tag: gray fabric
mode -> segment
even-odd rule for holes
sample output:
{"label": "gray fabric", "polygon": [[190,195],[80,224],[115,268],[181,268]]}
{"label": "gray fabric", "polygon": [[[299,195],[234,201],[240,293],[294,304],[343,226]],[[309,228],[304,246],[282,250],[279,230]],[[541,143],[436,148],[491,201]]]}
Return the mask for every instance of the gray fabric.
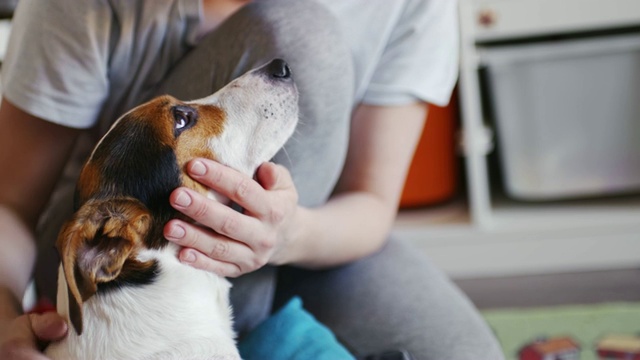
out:
{"label": "gray fabric", "polygon": [[301,296],[305,307],[319,320],[331,328],[342,341],[359,356],[391,349],[405,349],[417,359],[444,360],[503,360],[503,355],[489,328],[466,296],[440,271],[416,249],[404,242],[391,239],[379,253],[349,265],[326,271],[308,271],[292,268],[283,268],[279,277],[276,306],[282,305],[293,295]]}

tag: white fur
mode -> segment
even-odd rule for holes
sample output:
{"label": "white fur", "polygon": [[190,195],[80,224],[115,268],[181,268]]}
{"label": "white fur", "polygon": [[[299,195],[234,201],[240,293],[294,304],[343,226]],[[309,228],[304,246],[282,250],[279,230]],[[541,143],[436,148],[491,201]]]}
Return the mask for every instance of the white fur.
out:
{"label": "white fur", "polygon": [[260,68],[250,72],[235,80],[213,95],[196,101],[198,103],[215,105],[224,110],[227,117],[224,130],[220,136],[209,140],[209,144],[218,161],[247,175],[252,176],[256,169],[262,162],[267,161],[278,151],[293,132],[298,119],[297,102],[297,91],[292,82],[275,82],[266,75]]}
{"label": "white fur", "polygon": [[[154,259],[158,261],[161,270],[153,284],[142,286],[129,286],[90,298],[83,306],[84,329],[81,342],[72,327],[65,341],[51,344],[45,354],[53,359],[192,359],[221,359],[228,360],[240,358],[236,349],[232,327],[231,310],[228,298],[230,283],[225,279],[214,274],[192,268],[179,262],[177,258],[178,247],[172,244],[162,250],[145,250],[137,257],[143,261]],[[58,312],[68,320],[67,306],[68,302],[65,278],[59,268]]]}

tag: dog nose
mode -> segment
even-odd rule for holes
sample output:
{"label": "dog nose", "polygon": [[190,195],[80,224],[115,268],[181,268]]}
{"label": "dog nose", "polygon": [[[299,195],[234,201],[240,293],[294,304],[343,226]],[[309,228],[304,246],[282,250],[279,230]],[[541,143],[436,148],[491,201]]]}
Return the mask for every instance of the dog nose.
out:
{"label": "dog nose", "polygon": [[281,79],[288,79],[291,77],[291,73],[290,69],[288,65],[284,60],[280,59],[274,59],[269,63],[267,67],[267,71],[270,76],[274,78]]}

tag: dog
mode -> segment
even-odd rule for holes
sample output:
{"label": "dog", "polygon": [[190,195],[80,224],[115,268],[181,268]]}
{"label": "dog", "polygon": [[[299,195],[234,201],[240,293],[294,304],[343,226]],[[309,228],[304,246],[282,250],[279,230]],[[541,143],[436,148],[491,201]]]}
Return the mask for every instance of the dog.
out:
{"label": "dog", "polygon": [[67,337],[61,342],[52,343],[44,353],[54,359],[240,359],[235,340],[229,296],[230,283],[223,277],[182,264],[177,258],[179,247],[163,238],[163,226],[169,219],[182,216],[169,206],[169,194],[178,186],[187,186],[213,199],[225,201],[223,197],[191,179],[185,172],[186,163],[197,156],[212,159],[252,176],[260,164],[271,159],[293,133],[298,120],[298,93],[287,62],[276,59],[239,77],[212,95],[198,100],[182,102],[168,95],[158,97],[133,109],[118,119],[98,143],[82,169],[77,183],[74,215],[64,224],[56,242],[61,261],[58,272],[57,310],[72,326]]}

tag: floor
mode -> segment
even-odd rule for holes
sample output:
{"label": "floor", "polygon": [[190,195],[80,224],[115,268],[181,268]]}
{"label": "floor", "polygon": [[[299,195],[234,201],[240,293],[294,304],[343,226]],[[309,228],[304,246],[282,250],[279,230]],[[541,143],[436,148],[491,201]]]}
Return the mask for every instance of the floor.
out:
{"label": "floor", "polygon": [[480,309],[490,309],[510,307],[523,307],[580,304],[589,304],[605,302],[630,301],[640,301],[640,268],[635,269],[556,274],[478,279],[460,279],[455,281],[460,287]]}

